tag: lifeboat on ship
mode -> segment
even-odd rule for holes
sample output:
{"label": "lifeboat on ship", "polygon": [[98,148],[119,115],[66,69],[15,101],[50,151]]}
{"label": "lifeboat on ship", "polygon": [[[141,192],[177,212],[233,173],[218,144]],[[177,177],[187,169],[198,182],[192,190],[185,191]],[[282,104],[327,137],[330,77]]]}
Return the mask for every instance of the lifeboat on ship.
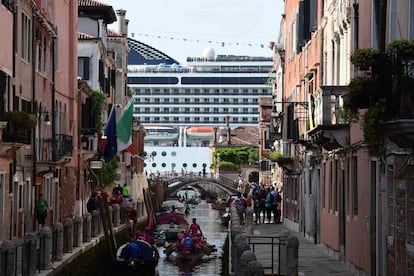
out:
{"label": "lifeboat on ship", "polygon": [[173,127],[163,126],[144,126],[146,133],[145,140],[170,140],[177,139],[179,135],[179,130]]}
{"label": "lifeboat on ship", "polygon": [[214,135],[214,131],[213,127],[189,127],[186,132],[187,132],[187,136],[188,138],[197,139],[212,139]]}

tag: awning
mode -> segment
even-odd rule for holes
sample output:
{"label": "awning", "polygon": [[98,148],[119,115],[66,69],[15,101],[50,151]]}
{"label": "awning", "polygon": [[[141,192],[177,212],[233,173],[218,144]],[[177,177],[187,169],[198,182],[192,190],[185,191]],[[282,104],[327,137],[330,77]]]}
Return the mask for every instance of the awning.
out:
{"label": "awning", "polygon": [[137,201],[138,202],[144,202],[144,195],[143,190],[147,189],[148,187],[147,177],[146,176],[142,176],[135,173],[131,182],[131,187],[130,191],[131,197],[132,199]]}

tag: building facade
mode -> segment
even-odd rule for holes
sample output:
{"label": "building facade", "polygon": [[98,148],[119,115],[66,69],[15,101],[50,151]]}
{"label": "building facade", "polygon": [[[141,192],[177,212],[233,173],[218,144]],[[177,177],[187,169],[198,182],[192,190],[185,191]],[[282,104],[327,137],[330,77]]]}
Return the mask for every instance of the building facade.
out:
{"label": "building facade", "polygon": [[[2,23],[1,36],[8,39],[0,57],[1,79],[1,103],[2,139],[1,148],[0,223],[0,239],[12,239],[22,237],[25,233],[37,230],[37,224],[34,214],[34,203],[41,192],[48,201],[51,207],[47,223],[54,223],[73,213],[75,197],[73,193],[62,199],[62,187],[70,191],[75,189],[77,156],[74,150],[77,142],[72,139],[77,127],[75,123],[77,117],[75,96],[77,92],[76,43],[76,31],[77,4],[72,2],[18,1],[2,1],[0,8]],[[57,11],[62,12],[62,16],[57,16]],[[65,205],[60,204],[63,199]]]}
{"label": "building facade", "polygon": [[[274,180],[283,182],[284,212],[284,223],[290,228],[303,233],[309,238],[322,245],[334,255],[348,263],[355,273],[366,275],[410,275],[413,266],[412,241],[413,218],[412,161],[408,156],[412,153],[412,101],[405,96],[413,90],[408,86],[412,79],[411,65],[412,55],[402,55],[401,48],[412,53],[413,28],[412,12],[414,5],[413,1],[344,1],[294,0],[285,2],[285,13],[282,18],[279,41],[274,44],[274,70],[276,74],[273,96],[273,110],[270,122],[275,148],[283,154],[276,161],[277,165],[273,174],[280,177]],[[375,50],[374,61],[362,67],[361,54],[367,47]],[[366,95],[372,91],[370,98],[355,98],[355,91],[360,91]],[[367,80],[376,80],[358,90],[361,84]],[[347,117],[347,110],[355,110],[354,117]]]}

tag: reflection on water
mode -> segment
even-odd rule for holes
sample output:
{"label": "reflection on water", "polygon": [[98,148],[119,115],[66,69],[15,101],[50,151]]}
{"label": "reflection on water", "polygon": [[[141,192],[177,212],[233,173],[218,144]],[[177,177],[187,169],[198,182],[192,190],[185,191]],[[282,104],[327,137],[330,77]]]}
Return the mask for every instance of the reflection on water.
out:
{"label": "reflection on water", "polygon": [[191,205],[191,212],[187,219],[190,224],[193,217],[197,217],[197,223],[200,225],[204,235],[207,239],[208,243],[216,246],[217,252],[215,252],[205,258],[198,263],[183,263],[175,264],[167,260],[162,247],[159,248],[160,256],[160,260],[157,269],[159,276],[176,275],[191,275],[214,276],[221,275],[222,266],[221,261],[222,261],[223,245],[227,235],[227,231],[221,224],[219,211],[217,210],[211,209],[210,205],[203,200],[199,205]]}

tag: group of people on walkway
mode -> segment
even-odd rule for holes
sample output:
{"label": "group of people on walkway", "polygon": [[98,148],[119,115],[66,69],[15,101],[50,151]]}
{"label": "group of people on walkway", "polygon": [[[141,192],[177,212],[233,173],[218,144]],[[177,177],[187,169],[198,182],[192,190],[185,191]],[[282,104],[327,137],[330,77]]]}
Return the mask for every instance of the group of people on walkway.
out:
{"label": "group of people on walkway", "polygon": [[133,201],[129,195],[129,188],[125,183],[122,188],[118,183],[113,189],[111,194],[105,191],[93,191],[90,196],[87,202],[86,207],[88,212],[91,213],[96,210],[99,211],[100,205],[100,200],[104,195],[107,199],[110,206],[117,204],[121,207],[123,212],[125,212],[125,217],[133,222],[134,225],[137,222],[138,216],[137,210],[133,206]]}
{"label": "group of people on walkway", "polygon": [[251,183],[249,193],[239,193],[239,197],[235,200],[235,204],[240,220],[240,224],[245,224],[246,207],[253,207],[254,218],[254,222],[257,224],[272,223],[276,224],[281,223],[281,209],[282,197],[279,190],[272,185],[264,185],[257,183]]}
{"label": "group of people on walkway", "polygon": [[263,223],[267,220],[267,223],[271,223],[272,216],[273,214],[273,223],[281,223],[281,206],[282,198],[279,190],[272,186],[264,186],[256,185],[252,190],[254,220],[256,224]]}

